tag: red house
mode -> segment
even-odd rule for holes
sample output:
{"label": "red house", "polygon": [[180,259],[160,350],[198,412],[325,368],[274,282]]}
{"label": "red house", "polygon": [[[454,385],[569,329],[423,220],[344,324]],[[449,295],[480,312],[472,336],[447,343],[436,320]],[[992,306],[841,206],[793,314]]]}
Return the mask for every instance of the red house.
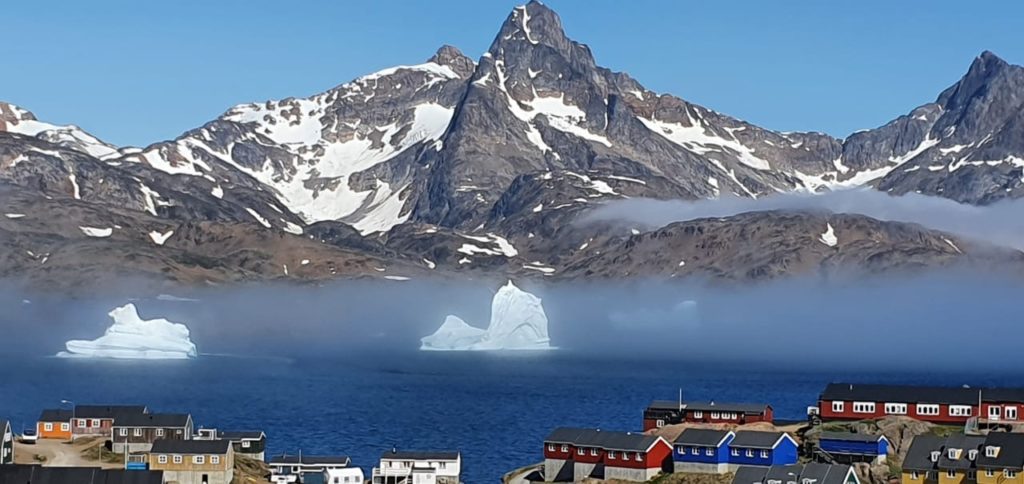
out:
{"label": "red house", "polygon": [[663,437],[627,432],[602,431],[593,429],[557,428],[545,440],[545,480],[549,482],[565,482],[578,481],[585,478],[612,479],[641,482],[647,481],[662,472],[672,472],[672,447]]}
{"label": "red house", "polygon": [[706,402],[686,401],[654,401],[644,410],[643,427],[645,431],[669,425],[683,423],[709,423],[732,424],[738,425],[757,422],[773,422],[773,410],[770,405],[761,403],[721,403],[713,401]]}
{"label": "red house", "polygon": [[808,409],[811,416],[817,415],[822,421],[875,419],[895,415],[912,417],[919,420],[943,424],[961,424],[973,417],[980,417],[982,421],[993,423],[1012,423],[1018,421],[1024,408],[1024,389],[907,386],[839,383],[830,383],[819,397],[819,406]]}
{"label": "red house", "polygon": [[127,405],[76,405],[72,412],[72,432],[74,437],[87,436],[100,436],[111,437],[115,420],[120,416],[145,414],[149,412],[145,406]]}

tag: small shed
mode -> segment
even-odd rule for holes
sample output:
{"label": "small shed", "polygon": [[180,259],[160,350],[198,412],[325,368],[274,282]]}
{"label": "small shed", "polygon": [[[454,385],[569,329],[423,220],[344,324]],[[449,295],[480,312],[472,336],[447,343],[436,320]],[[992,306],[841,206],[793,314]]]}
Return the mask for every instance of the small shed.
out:
{"label": "small shed", "polygon": [[820,451],[830,456],[836,461],[844,463],[865,462],[873,462],[880,463],[885,462],[888,453],[889,441],[883,435],[874,435],[845,432],[821,432],[819,443]]}

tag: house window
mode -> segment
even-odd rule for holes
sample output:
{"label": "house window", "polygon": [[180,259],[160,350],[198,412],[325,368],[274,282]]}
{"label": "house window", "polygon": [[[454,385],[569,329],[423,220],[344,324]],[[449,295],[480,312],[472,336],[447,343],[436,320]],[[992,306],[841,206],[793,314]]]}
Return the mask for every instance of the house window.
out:
{"label": "house window", "polygon": [[769,451],[767,450],[761,450],[760,454],[761,458],[768,458],[769,456]]}
{"label": "house window", "polygon": [[609,459],[612,460],[616,459],[616,452],[614,451],[609,451],[608,456]]}
{"label": "house window", "polygon": [[701,411],[697,411],[693,412],[693,417],[697,419],[699,419],[703,418],[703,412]]}
{"label": "house window", "polygon": [[91,427],[94,428],[99,428],[100,426],[100,419],[92,419],[91,422]]}
{"label": "house window", "polygon": [[949,408],[949,415],[952,416],[967,417],[971,416],[972,412],[972,408],[970,406],[958,405],[950,405]]}
{"label": "house window", "polygon": [[959,457],[960,453],[960,449],[952,448],[948,448],[947,451],[948,458],[951,460],[957,460]]}
{"label": "house window", "polygon": [[663,419],[659,419],[657,420],[656,421],[656,427],[660,428],[665,426],[665,422]]}
{"label": "house window", "polygon": [[855,413],[874,413],[876,408],[875,403],[871,402],[854,402],[853,409]]}
{"label": "house window", "polygon": [[967,472],[967,476],[968,480],[976,480],[977,476],[977,475],[976,471],[971,470]]}
{"label": "house window", "polygon": [[953,479],[956,478],[956,471],[952,469],[948,469],[946,473],[947,474],[947,478]]}
{"label": "house window", "polygon": [[137,437],[141,437],[143,434],[143,432],[141,428],[137,428],[133,429],[133,435]]}
{"label": "house window", "polygon": [[718,412],[711,412],[710,417],[712,419],[720,419],[720,413]]}
{"label": "house window", "polygon": [[1000,447],[996,446],[991,446],[991,445],[985,447],[985,451],[986,457],[994,458],[998,457]]}
{"label": "house window", "polygon": [[629,458],[629,453],[627,452],[622,452],[622,459],[624,460],[628,460]]}
{"label": "house window", "polygon": [[159,437],[163,437],[164,435],[164,429],[160,428],[156,429],[156,436]]}
{"label": "house window", "polygon": [[578,448],[577,450],[577,454],[580,455],[584,455],[585,451],[583,448]]}
{"label": "house window", "polygon": [[119,428],[119,432],[118,432],[120,436],[127,436],[128,434],[128,430],[129,429],[121,427],[123,428]]}
{"label": "house window", "polygon": [[754,457],[754,453],[753,449],[747,449],[745,454],[747,458],[752,458]]}
{"label": "house window", "polygon": [[569,452],[569,446],[564,444],[561,447],[561,451],[564,452]]}
{"label": "house window", "polygon": [[985,476],[988,477],[994,477],[994,471],[991,469],[986,469],[985,472]]}
{"label": "house window", "polygon": [[637,452],[635,455],[635,461],[642,461],[643,459],[643,457],[641,453]]}
{"label": "house window", "polygon": [[972,449],[968,450],[968,459],[971,461],[975,461],[977,456],[978,451],[975,449]]}
{"label": "house window", "polygon": [[597,456],[598,454],[598,449],[596,448],[591,448],[590,452],[591,456]]}
{"label": "house window", "polygon": [[45,423],[44,426],[44,430],[47,431],[52,431],[53,429],[53,424],[51,423]]}
{"label": "house window", "polygon": [[686,450],[684,446],[678,446],[676,447],[676,451],[679,455],[680,454],[684,455]]}
{"label": "house window", "polygon": [[1004,476],[1009,479],[1015,479],[1017,475],[1017,471],[1008,469],[1004,469]]}
{"label": "house window", "polygon": [[173,458],[173,462],[176,464],[181,464],[183,461],[183,459],[181,455],[174,455]]}
{"label": "house window", "polygon": [[549,452],[553,452],[555,451],[555,447],[554,444],[549,444],[547,447],[547,448]]}
{"label": "house window", "polygon": [[159,455],[158,458],[158,463],[162,464],[166,464],[167,462],[167,455]]}
{"label": "house window", "polygon": [[707,455],[705,456],[714,456],[714,449],[712,448],[706,448],[705,454]]}
{"label": "house window", "polygon": [[62,423],[61,424],[61,430],[66,432],[70,430],[70,424],[66,422]]}
{"label": "house window", "polygon": [[911,480],[918,480],[920,477],[919,472],[917,471],[912,471],[911,474]]}
{"label": "house window", "polygon": [[842,401],[833,401],[832,404],[832,411],[835,412],[840,413],[844,412],[844,402]]}
{"label": "house window", "polygon": [[205,456],[201,455],[197,455],[193,456],[193,463],[196,464],[204,464],[205,462]]}
{"label": "house window", "polygon": [[250,441],[243,441],[242,443],[242,447],[245,448],[250,448]]}
{"label": "house window", "polygon": [[691,450],[691,454],[694,455],[699,455],[699,448],[697,447],[692,447]]}
{"label": "house window", "polygon": [[933,404],[916,404],[916,414],[924,416],[935,416],[939,415],[939,405]]}
{"label": "house window", "polygon": [[77,419],[77,427],[80,428],[86,428],[86,420],[84,419]]}
{"label": "house window", "polygon": [[220,464],[220,456],[215,455],[210,457],[210,463],[216,465]]}
{"label": "house window", "polygon": [[739,449],[731,449],[731,455],[737,457],[740,455]]}
{"label": "house window", "polygon": [[1005,409],[1005,418],[1009,420],[1016,420],[1018,415],[1018,408],[1015,406],[1006,406]]}
{"label": "house window", "polygon": [[901,403],[886,403],[884,406],[885,413],[891,415],[905,415],[907,412],[907,404]]}

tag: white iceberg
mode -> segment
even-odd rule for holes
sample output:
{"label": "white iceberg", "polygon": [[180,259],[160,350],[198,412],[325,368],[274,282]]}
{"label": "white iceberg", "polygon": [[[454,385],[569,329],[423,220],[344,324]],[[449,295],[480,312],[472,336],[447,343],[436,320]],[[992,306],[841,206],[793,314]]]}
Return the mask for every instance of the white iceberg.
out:
{"label": "white iceberg", "polygon": [[548,320],[541,303],[541,299],[534,295],[521,290],[510,281],[506,285],[499,289],[492,301],[490,326],[485,330],[472,326],[455,316],[449,315],[439,329],[431,335],[421,339],[421,350],[442,351],[485,351],[508,350],[545,350],[552,349],[548,333]]}
{"label": "white iceberg", "polygon": [[57,354],[58,357],[73,358],[153,359],[185,359],[197,357],[196,345],[190,340],[190,330],[183,324],[171,322],[165,319],[141,320],[135,306],[131,303],[114,309],[108,314],[115,323],[105,331],[104,335],[94,340],[73,340],[65,342],[66,350]]}

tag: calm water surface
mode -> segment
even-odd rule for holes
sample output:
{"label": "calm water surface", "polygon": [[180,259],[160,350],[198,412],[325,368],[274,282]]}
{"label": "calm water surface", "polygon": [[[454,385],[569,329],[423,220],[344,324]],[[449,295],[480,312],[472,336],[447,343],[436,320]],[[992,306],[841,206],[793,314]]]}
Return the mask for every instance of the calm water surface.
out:
{"label": "calm water surface", "polygon": [[31,426],[42,408],[58,406],[62,398],[82,403],[142,403],[154,411],[191,412],[197,425],[235,430],[262,429],[268,434],[269,453],[345,453],[368,472],[382,452],[394,446],[412,450],[462,450],[465,483],[497,483],[504,472],[541,460],[541,441],[551,428],[562,425],[587,426],[618,430],[640,429],[642,408],[652,399],[674,399],[682,386],[687,398],[771,402],[779,419],[800,419],[828,380],[887,382],[1024,386],[1024,373],[930,374],[902,372],[844,372],[764,370],[760,365],[723,366],[681,361],[598,359],[561,353],[521,355],[411,353],[342,359],[277,359],[205,357],[192,361],[164,362],[123,362],[0,358],[0,416],[10,419],[14,427]]}

